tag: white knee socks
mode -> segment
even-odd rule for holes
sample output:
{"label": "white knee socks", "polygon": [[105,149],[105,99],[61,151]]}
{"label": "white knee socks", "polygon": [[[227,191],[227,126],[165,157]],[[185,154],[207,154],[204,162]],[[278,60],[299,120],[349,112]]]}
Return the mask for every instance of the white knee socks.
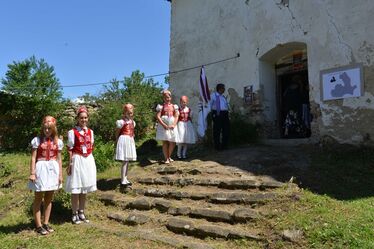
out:
{"label": "white knee socks", "polygon": [[177,157],[180,158],[186,158],[187,154],[187,144],[178,144]]}
{"label": "white knee socks", "polygon": [[124,161],[124,162],[121,168],[121,184],[127,184],[130,182],[127,179],[128,166],[129,162],[128,161]]}

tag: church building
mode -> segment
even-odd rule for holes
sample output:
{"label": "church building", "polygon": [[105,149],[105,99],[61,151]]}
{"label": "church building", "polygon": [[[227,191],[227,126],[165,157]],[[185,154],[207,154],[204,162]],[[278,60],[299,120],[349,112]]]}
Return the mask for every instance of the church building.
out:
{"label": "church building", "polygon": [[214,90],[216,83],[224,83],[226,87],[226,94],[232,112],[237,112],[244,116],[248,122],[259,124],[264,138],[281,139],[305,139],[309,141],[320,141],[324,139],[331,139],[340,143],[360,144],[374,139],[374,1],[368,0],[227,0],[169,0],[171,8],[170,61],[170,86],[176,103],[181,95],[189,96],[191,106],[196,112],[199,100],[199,87],[200,65],[205,65],[205,71],[210,89]]}

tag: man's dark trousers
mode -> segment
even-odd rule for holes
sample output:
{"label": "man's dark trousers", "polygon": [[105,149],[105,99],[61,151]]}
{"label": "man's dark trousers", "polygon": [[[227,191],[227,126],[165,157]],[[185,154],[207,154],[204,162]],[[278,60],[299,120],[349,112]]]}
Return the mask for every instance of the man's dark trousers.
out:
{"label": "man's dark trousers", "polygon": [[[213,136],[214,146],[216,150],[227,149],[228,147],[230,126],[229,117],[228,111],[220,111],[218,116],[217,111],[213,110],[212,112],[213,128]],[[221,137],[221,133],[222,135],[222,140]]]}

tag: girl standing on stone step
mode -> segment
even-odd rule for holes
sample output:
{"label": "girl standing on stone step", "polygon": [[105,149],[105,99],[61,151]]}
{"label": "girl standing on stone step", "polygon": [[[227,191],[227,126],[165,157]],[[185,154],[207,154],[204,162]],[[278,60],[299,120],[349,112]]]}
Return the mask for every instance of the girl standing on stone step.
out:
{"label": "girl standing on stone step", "polygon": [[[36,228],[36,232],[42,235],[46,235],[54,231],[49,225],[49,220],[52,207],[52,200],[54,191],[60,188],[63,180],[62,171],[61,153],[63,146],[62,140],[58,139],[58,136],[55,117],[47,116],[43,119],[42,123],[40,136],[36,137],[31,141],[32,149],[32,153],[31,157],[29,182],[28,187],[35,192],[33,207],[33,212]],[[41,218],[41,205],[44,198],[44,219],[42,225]]]}
{"label": "girl standing on stone step", "polygon": [[86,201],[86,194],[97,190],[96,183],[96,166],[94,158],[92,154],[94,141],[94,134],[92,130],[87,127],[89,115],[86,107],[83,106],[78,108],[77,113],[77,126],[72,129],[68,132],[68,144],[67,142],[69,157],[69,164],[67,168],[67,173],[68,175],[66,185],[66,191],[71,193],[72,211],[72,224],[78,224],[82,222],[89,222],[84,213]]}
{"label": "girl standing on stone step", "polygon": [[134,106],[129,103],[124,105],[123,116],[121,120],[116,120],[116,128],[117,126],[116,135],[117,141],[115,159],[123,162],[121,169],[121,186],[125,187],[133,185],[127,178],[128,168],[129,161],[136,161],[137,157],[134,136],[135,121],[133,120],[134,110]]}
{"label": "girl standing on stone step", "polygon": [[186,159],[187,157],[187,148],[188,144],[194,144],[196,141],[196,137],[194,128],[192,122],[192,113],[191,109],[187,106],[188,102],[188,97],[183,95],[180,99],[179,118],[177,125],[178,131],[176,140],[178,149],[177,150],[177,155],[178,159]]}
{"label": "girl standing on stone step", "polygon": [[178,106],[171,103],[172,98],[171,97],[171,91],[167,90],[162,91],[164,101],[163,105],[157,105],[156,109],[157,113],[156,117],[158,122],[156,134],[156,140],[160,140],[164,143],[162,147],[165,160],[165,164],[168,164],[174,160],[171,157],[173,151],[175,147],[176,137],[178,130],[176,127],[178,120],[179,114],[178,110]]}

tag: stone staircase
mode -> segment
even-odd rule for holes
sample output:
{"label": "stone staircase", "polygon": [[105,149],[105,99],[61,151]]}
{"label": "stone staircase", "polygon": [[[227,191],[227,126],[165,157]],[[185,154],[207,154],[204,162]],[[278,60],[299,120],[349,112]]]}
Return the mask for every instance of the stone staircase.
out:
{"label": "stone staircase", "polygon": [[[265,176],[256,176],[235,167],[224,166],[216,162],[194,160],[190,162],[184,161],[176,161],[169,165],[154,163],[143,168],[138,168],[131,170],[129,178],[133,183],[133,189],[118,189],[119,179],[106,179],[100,181],[97,197],[103,203],[108,206],[107,218],[127,226],[134,226],[143,239],[145,234],[153,234],[149,238],[175,247],[190,248],[215,248],[215,241],[219,240],[229,241],[237,239],[251,241],[256,245],[263,247],[267,242],[266,232],[262,231],[256,222],[266,219],[269,214],[267,210],[262,208],[278,198],[279,193],[278,189],[284,188],[285,184]],[[149,233],[144,231],[154,231]]]}

